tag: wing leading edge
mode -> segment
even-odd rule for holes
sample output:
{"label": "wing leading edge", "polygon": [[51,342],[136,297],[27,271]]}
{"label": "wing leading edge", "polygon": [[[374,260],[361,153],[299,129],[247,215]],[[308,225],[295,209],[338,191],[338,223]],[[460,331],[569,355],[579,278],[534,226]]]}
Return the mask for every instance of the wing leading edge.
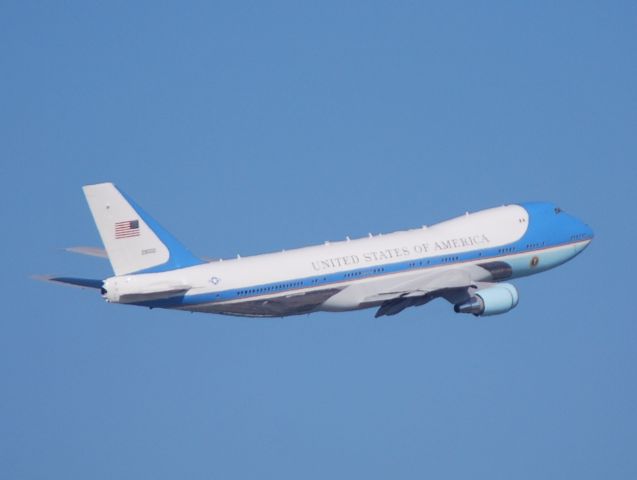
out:
{"label": "wing leading edge", "polygon": [[471,298],[474,291],[481,288],[487,288],[494,285],[493,281],[506,278],[507,269],[500,265],[469,265],[431,275],[425,275],[399,283],[383,292],[366,297],[364,303],[371,305],[381,303],[374,317],[395,315],[409,307],[423,305],[436,298],[442,298],[455,305],[465,302]]}

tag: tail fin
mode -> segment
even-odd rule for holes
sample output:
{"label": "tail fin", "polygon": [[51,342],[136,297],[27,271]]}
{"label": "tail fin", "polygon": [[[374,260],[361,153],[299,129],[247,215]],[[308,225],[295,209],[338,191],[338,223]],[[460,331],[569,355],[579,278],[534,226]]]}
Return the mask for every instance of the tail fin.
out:
{"label": "tail fin", "polygon": [[102,183],[83,187],[84,193],[113,269],[116,275],[165,271],[204,263],[196,257],[174,237],[154,220],[129,197],[111,183]]}

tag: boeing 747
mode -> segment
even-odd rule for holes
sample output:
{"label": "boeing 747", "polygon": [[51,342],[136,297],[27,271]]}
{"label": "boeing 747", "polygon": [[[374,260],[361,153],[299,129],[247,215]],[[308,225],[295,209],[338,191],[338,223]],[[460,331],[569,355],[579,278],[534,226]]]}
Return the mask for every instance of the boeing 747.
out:
{"label": "boeing 747", "polygon": [[69,250],[89,255],[108,256],[115,275],[104,280],[62,276],[39,277],[46,280],[98,290],[107,302],[148,307],[254,317],[278,317],[323,311],[338,312],[376,308],[376,317],[396,314],[409,307],[423,305],[437,298],[443,298],[451,304],[456,312],[484,316],[506,313],[518,304],[518,290],[509,280],[542,272],[567,262],[585,249],[594,237],[589,226],[551,203],[533,202],[506,205],[466,214],[431,226],[392,233],[228,260],[206,261],[194,255],[129,197],[110,182],[82,187],[105,249],[78,247]]}

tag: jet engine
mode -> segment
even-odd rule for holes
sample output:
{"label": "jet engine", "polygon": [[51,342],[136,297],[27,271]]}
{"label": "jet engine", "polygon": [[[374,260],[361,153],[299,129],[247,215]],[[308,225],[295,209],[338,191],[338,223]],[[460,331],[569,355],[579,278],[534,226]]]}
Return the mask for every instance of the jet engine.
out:
{"label": "jet engine", "polygon": [[501,314],[509,311],[515,307],[518,303],[519,297],[517,289],[513,284],[503,283],[493,286],[477,290],[470,299],[463,303],[455,305],[454,310],[458,313],[470,313],[476,316],[485,316]]}

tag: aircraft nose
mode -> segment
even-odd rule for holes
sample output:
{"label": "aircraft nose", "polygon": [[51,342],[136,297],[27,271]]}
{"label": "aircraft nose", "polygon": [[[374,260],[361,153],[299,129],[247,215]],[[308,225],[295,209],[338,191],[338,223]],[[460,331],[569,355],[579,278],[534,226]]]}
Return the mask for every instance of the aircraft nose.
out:
{"label": "aircraft nose", "polygon": [[594,233],[591,227],[583,222],[583,232],[585,237],[587,241],[586,242],[582,248],[582,250],[586,248],[590,244],[594,237]]}
{"label": "aircraft nose", "polygon": [[593,239],[594,235],[594,233],[592,229],[589,225],[582,221],[578,219],[577,221],[578,225],[579,235],[581,238],[589,240],[589,242]]}
{"label": "aircraft nose", "polygon": [[592,229],[589,225],[578,219],[576,219],[576,232],[575,239],[578,240],[578,244],[575,247],[576,252],[579,253],[587,247],[590,243],[594,237],[594,233]]}
{"label": "aircraft nose", "polygon": [[572,215],[568,215],[571,225],[570,229],[573,233],[573,239],[580,240],[592,240],[594,236],[594,233],[591,227],[583,221],[576,217]]}

